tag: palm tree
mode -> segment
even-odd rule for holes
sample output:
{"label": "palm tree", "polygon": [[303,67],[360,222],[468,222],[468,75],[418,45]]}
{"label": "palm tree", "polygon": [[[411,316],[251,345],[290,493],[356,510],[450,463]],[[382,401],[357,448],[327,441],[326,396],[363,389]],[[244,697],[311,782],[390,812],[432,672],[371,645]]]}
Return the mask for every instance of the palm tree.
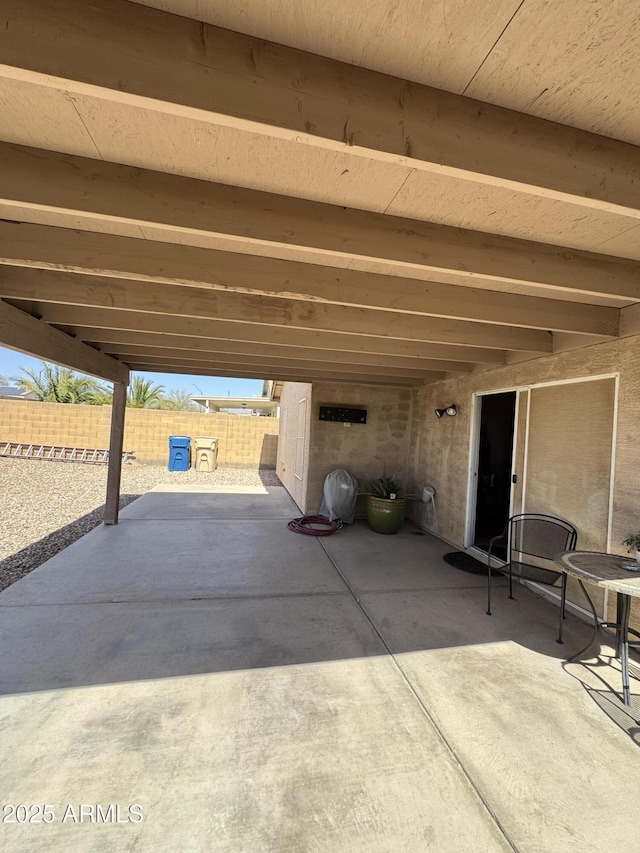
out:
{"label": "palm tree", "polygon": [[39,372],[33,369],[24,367],[20,368],[24,375],[16,378],[19,386],[36,394],[40,401],[64,403],[82,403],[89,402],[97,394],[104,391],[104,388],[98,380],[88,377],[79,375],[70,369],[43,362],[43,367]]}
{"label": "palm tree", "polygon": [[129,387],[127,398],[127,406],[134,408],[148,408],[162,399],[162,394],[164,390],[164,386],[160,385],[154,385],[150,379],[144,379],[139,376],[134,376]]}
{"label": "palm tree", "polygon": [[113,392],[103,385],[101,385],[94,390],[86,401],[87,405],[100,406],[111,406],[113,403]]}
{"label": "palm tree", "polygon": [[157,402],[153,407],[159,409],[177,411],[203,411],[202,407],[192,401],[189,391],[184,389],[172,389]]}

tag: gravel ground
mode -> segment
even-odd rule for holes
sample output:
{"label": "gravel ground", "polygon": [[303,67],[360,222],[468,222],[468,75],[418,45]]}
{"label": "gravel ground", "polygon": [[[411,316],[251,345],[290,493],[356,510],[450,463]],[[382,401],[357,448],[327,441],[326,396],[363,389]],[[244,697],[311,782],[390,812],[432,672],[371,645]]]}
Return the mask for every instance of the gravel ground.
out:
{"label": "gravel ground", "polygon": [[[0,458],[0,590],[12,584],[102,522],[107,470],[106,466],[30,460],[16,460]],[[160,483],[203,483],[203,475],[192,469],[187,472],[169,472],[165,467],[123,466],[120,507],[125,506]],[[210,476],[210,482],[219,485],[281,485],[275,473],[267,470],[227,469],[220,468]]]}

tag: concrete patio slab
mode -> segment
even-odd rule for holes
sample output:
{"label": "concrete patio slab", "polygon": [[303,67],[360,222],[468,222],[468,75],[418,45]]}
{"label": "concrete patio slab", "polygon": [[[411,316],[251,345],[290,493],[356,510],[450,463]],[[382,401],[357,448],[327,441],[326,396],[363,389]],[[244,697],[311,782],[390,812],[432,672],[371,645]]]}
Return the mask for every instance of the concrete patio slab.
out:
{"label": "concrete patio slab", "polygon": [[112,604],[74,604],[54,606],[6,606],[0,597],[0,694],[46,690],[87,685],[190,675],[383,655],[387,652],[360,608],[350,595],[286,596],[205,601],[139,602]]}
{"label": "concrete patio slab", "polygon": [[163,484],[132,503],[122,511],[122,519],[152,519],[156,520],[217,519],[251,520],[256,519],[279,518],[289,520],[301,514],[284,488],[280,487],[236,487],[230,488],[200,485]]}
{"label": "concrete patio slab", "polygon": [[[203,483],[183,483],[178,482],[160,483],[156,485],[146,493],[145,497],[159,493],[202,494],[226,494],[249,495],[262,495],[269,494],[268,488],[263,485],[226,485],[215,483],[207,483],[207,475],[203,475]],[[289,497],[285,490],[285,495],[281,495],[282,487],[274,487],[273,495],[277,499],[283,499]],[[172,472],[175,476],[180,477],[180,472]]]}
{"label": "concrete patio slab", "polygon": [[568,653],[566,649],[576,651],[586,644],[591,632],[589,627],[569,614],[563,627],[564,645],[556,643],[558,632],[558,611],[541,598],[525,590],[516,589],[517,600],[509,600],[505,592],[503,601],[496,596],[492,616],[485,615],[486,598],[476,587],[460,588],[453,590],[430,590],[427,596],[423,591],[381,592],[361,594],[360,600],[392,652],[398,653],[420,649],[437,649],[513,640],[526,644],[531,643],[545,654],[562,659]]}
{"label": "concrete patio slab", "polygon": [[340,535],[323,539],[323,546],[334,561],[339,565],[350,585],[356,592],[397,589],[414,589],[418,590],[467,587],[486,587],[486,577],[463,572],[442,562],[443,554],[457,549],[433,537],[426,535],[411,523],[406,523],[398,534],[391,536],[373,533],[363,521],[357,521],[351,526],[345,527]]}
{"label": "concrete patio slab", "polygon": [[[505,851],[510,849],[474,790],[428,720],[390,658],[374,658],[204,675],[8,697],[0,705],[2,711],[3,795],[8,801],[39,802],[46,790],[47,801],[56,805],[56,825],[2,826],[5,851],[102,849],[148,851],[346,851],[432,850],[454,853],[464,850]],[[115,803],[143,805],[144,823],[117,826],[60,824],[64,803]]]}
{"label": "concrete patio slab", "polygon": [[442,726],[452,747],[495,811],[519,851],[615,850],[630,853],[638,849],[638,841],[630,820],[638,777],[638,751],[624,732],[605,717],[577,678],[559,678],[559,661],[512,641],[403,654],[397,658],[438,726]]}
{"label": "concrete patio slab", "polygon": [[[162,493],[174,506],[140,500],[144,518],[127,517],[115,528],[99,528],[0,595],[0,783],[5,803],[53,803],[57,817],[54,824],[0,825],[2,851],[158,851],[381,851],[409,850],[555,853],[638,850],[630,819],[635,803],[638,724],[616,699],[620,671],[601,658],[596,666],[564,663],[562,656],[584,642],[589,628],[571,617],[566,622],[566,646],[556,645],[557,608],[520,586],[513,602],[499,589],[492,618],[485,615],[485,579],[452,569],[440,560],[449,547],[408,527],[396,537],[377,536],[360,524],[322,541],[288,532],[283,518],[241,515],[256,495],[234,495],[241,518],[180,518],[181,492]],[[67,805],[92,809],[119,804],[124,824],[61,821]],[[127,823],[131,804],[141,805],[144,822]],[[287,503],[277,491],[267,497],[281,507]],[[640,709],[636,682],[633,706]]]}
{"label": "concrete patio slab", "polygon": [[118,526],[98,528],[8,589],[0,601],[13,604],[28,604],[113,601],[160,600],[211,597],[346,592],[346,586],[313,538],[291,533],[283,520],[232,521],[228,520],[136,521],[125,519]]}

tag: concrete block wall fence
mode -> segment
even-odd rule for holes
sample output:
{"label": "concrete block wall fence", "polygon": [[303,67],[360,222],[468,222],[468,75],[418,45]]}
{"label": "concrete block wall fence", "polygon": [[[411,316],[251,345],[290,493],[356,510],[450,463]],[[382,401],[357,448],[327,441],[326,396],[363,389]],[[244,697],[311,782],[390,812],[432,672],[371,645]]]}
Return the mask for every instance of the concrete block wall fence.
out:
{"label": "concrete block wall fence", "polygon": [[[258,467],[275,469],[279,428],[279,419],[217,413],[179,412],[161,410],[128,408],[126,412],[124,442],[125,450],[134,450],[137,461],[145,464],[166,465],[168,461],[168,439],[169,435],[214,436],[219,439],[219,466],[246,468]],[[0,440],[21,441],[27,443],[45,443],[83,447],[108,448],[111,410],[109,406],[94,406],[18,401],[0,401]]]}

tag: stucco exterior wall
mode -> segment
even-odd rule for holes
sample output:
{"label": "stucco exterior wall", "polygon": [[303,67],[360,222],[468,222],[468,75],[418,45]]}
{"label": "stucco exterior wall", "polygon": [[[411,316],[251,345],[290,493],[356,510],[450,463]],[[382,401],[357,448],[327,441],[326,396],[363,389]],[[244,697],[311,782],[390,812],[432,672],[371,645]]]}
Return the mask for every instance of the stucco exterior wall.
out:
{"label": "stucco exterior wall", "polygon": [[[471,430],[472,395],[479,392],[500,391],[536,384],[618,373],[619,379],[612,510],[611,551],[626,555],[622,541],[630,532],[640,529],[640,337],[630,337],[495,369],[466,375],[414,390],[410,459],[413,487],[418,492],[424,483],[431,483],[437,490],[437,512],[419,502],[412,505],[410,515],[417,523],[458,547],[464,546]],[[458,417],[437,420],[432,410],[452,403],[458,404]],[[584,606],[575,584],[570,583],[569,598]],[[640,625],[640,602],[634,602],[633,622]],[[593,588],[595,606],[601,611],[603,597]],[[518,431],[520,442],[518,453],[522,454],[523,427],[520,417]],[[584,488],[577,471],[576,488]],[[616,604],[613,594],[609,602],[610,610]]]}
{"label": "stucco exterior wall", "polygon": [[[138,461],[148,464],[168,464],[168,439],[169,435],[214,436],[219,438],[218,464],[230,467],[252,467],[275,468],[279,427],[279,418],[273,418],[127,408],[126,412],[124,444],[126,450],[134,450]],[[0,440],[30,443],[48,443],[84,447],[108,448],[109,442],[111,408],[107,406],[93,406],[17,401],[0,401]]]}
{"label": "stucco exterior wall", "polygon": [[[471,427],[472,395],[479,392],[498,391],[542,383],[615,373],[619,373],[619,393],[614,475],[613,521],[611,542],[612,550],[626,553],[620,543],[631,531],[640,528],[640,337],[630,337],[495,369],[469,374],[414,390],[410,461],[415,486],[430,481],[438,491],[437,515],[433,516],[421,504],[414,508],[414,519],[448,541],[461,546],[464,538]],[[433,409],[453,402],[459,406],[458,417],[439,420],[433,415]]]}
{"label": "stucco exterior wall", "polygon": [[[321,503],[325,476],[334,469],[345,468],[362,484],[387,472],[392,473],[401,468],[402,475],[407,475],[407,467],[411,421],[412,391],[404,387],[327,382],[316,382],[313,386],[310,432],[310,456],[306,502],[307,512],[317,512]],[[320,405],[341,405],[367,409],[367,423],[347,425],[317,420]]]}
{"label": "stucco exterior wall", "polygon": [[[320,506],[324,478],[333,469],[343,466],[362,483],[399,467],[412,490],[418,495],[426,483],[436,487],[437,512],[418,501],[410,505],[409,515],[419,524],[459,548],[464,546],[471,432],[472,398],[475,393],[504,391],[543,384],[614,374],[619,376],[612,509],[611,551],[626,554],[621,542],[630,532],[640,529],[640,337],[635,336],[488,370],[483,370],[412,390],[402,387],[321,382],[313,383],[304,431],[306,468],[300,481],[292,481],[291,474],[296,448],[300,448],[300,426],[292,405],[310,386],[285,385],[282,408],[283,427],[278,467],[279,474],[304,512],[316,512]],[[319,405],[341,405],[367,408],[368,416],[366,427],[318,421]],[[520,408],[517,426],[518,441],[516,465],[521,472],[524,458],[525,407]],[[437,419],[433,409],[457,403],[458,417]],[[640,602],[634,602],[634,623],[640,624]],[[580,476],[578,454],[575,488],[585,488]],[[516,511],[520,511],[522,479],[516,490]],[[572,585],[569,596],[581,604],[579,594]],[[594,590],[595,605],[602,608],[602,597]],[[609,609],[615,607],[615,596],[610,596]]]}

